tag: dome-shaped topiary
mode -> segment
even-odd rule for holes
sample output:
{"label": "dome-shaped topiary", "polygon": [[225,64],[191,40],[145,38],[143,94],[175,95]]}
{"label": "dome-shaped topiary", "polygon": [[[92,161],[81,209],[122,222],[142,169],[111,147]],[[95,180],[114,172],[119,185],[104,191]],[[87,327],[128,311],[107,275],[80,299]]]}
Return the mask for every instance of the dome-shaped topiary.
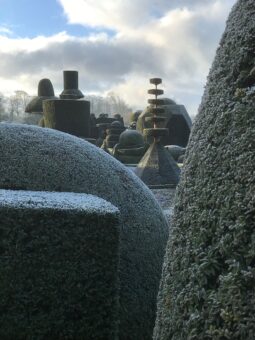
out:
{"label": "dome-shaped topiary", "polygon": [[135,130],[126,130],[120,134],[119,140],[119,144],[120,144],[122,148],[126,148],[139,147],[144,145],[144,141],[143,137],[141,133]]}
{"label": "dome-shaped topiary", "polygon": [[11,124],[0,124],[0,188],[39,191],[75,192],[93,194],[110,202],[120,209],[120,270],[119,274],[120,284],[120,328],[120,339],[151,339],[155,319],[156,299],[160,278],[164,252],[168,231],[167,223],[161,209],[149,189],[130,171],[113,158],[95,146],[76,137],[51,129]]}
{"label": "dome-shaped topiary", "polygon": [[239,0],[232,10],[212,68],[210,72],[206,89],[189,143],[184,170],[177,195],[173,224],[168,244],[158,302],[158,311],[154,339],[166,340],[209,339],[253,340],[255,332],[255,202],[255,80],[252,74],[255,62],[255,0]]}
{"label": "dome-shaped topiary", "polygon": [[25,112],[32,113],[42,113],[43,111],[43,100],[48,99],[56,99],[53,86],[50,80],[48,79],[42,79],[39,81],[38,88],[38,95],[31,100],[27,105],[25,109]]}

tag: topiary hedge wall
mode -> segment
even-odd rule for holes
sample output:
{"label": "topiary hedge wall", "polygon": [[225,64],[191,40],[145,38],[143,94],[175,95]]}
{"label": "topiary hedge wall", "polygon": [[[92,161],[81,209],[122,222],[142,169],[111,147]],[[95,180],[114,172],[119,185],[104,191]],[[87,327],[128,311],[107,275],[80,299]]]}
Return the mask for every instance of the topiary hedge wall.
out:
{"label": "topiary hedge wall", "polygon": [[158,302],[157,322],[154,331],[154,339],[192,340],[221,339],[241,340],[254,339],[255,327],[255,114],[255,0],[239,0],[234,6],[229,18],[209,76],[199,113],[192,131],[181,181],[177,193],[174,219],[168,244]]}
{"label": "topiary hedge wall", "polygon": [[119,211],[113,205],[95,196],[82,194],[0,190],[0,339],[7,340],[40,340],[44,339],[53,340],[63,339],[106,340],[114,340],[118,337],[119,315]]}

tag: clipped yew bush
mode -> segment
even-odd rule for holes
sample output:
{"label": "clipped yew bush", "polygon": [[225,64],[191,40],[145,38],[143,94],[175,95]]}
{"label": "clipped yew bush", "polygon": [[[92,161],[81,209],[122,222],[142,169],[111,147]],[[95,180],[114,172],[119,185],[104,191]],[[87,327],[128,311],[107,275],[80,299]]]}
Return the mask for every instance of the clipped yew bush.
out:
{"label": "clipped yew bush", "polygon": [[56,130],[18,124],[0,124],[0,188],[11,190],[86,193],[102,198],[118,208],[120,212],[120,239],[119,250],[120,254],[119,269],[119,312],[118,316],[119,332],[119,339],[124,340],[151,340],[156,314],[156,302],[162,268],[163,259],[168,235],[168,225],[164,215],[158,203],[152,193],[133,172],[99,148],[81,139]]}
{"label": "clipped yew bush", "polygon": [[86,340],[110,340],[118,338],[119,294],[119,277],[118,273],[119,257],[119,214],[117,209],[108,202],[95,196],[75,193],[10,190],[0,190],[0,305],[0,339],[7,340],[45,340],[81,339]]}
{"label": "clipped yew bush", "polygon": [[181,181],[178,189],[173,222],[167,248],[161,285],[158,300],[158,308],[156,324],[154,331],[154,339],[192,340],[221,339],[241,340],[254,339],[255,329],[255,178],[255,6],[254,0],[239,0],[233,8],[214,61],[196,121],[192,131]]}

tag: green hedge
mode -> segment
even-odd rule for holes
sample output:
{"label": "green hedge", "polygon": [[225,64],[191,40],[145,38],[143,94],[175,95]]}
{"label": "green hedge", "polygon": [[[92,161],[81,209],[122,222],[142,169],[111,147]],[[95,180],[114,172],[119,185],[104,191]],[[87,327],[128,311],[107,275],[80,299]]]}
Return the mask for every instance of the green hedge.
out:
{"label": "green hedge", "polygon": [[254,339],[255,329],[255,179],[255,80],[254,76],[255,54],[255,0],[241,0],[236,3],[227,22],[227,26],[210,73],[201,106],[192,133],[188,148],[180,185],[178,189],[173,224],[168,244],[158,302],[158,309],[156,325],[154,332],[154,339],[193,340],[220,339],[243,340]]}
{"label": "green hedge", "polygon": [[0,339],[7,340],[16,339],[37,340],[44,339],[55,340],[59,339],[112,340],[116,338],[118,333],[119,305],[119,278],[118,274],[119,254],[119,214],[117,209],[106,201],[90,195],[63,193],[50,193],[0,190],[0,332]]}

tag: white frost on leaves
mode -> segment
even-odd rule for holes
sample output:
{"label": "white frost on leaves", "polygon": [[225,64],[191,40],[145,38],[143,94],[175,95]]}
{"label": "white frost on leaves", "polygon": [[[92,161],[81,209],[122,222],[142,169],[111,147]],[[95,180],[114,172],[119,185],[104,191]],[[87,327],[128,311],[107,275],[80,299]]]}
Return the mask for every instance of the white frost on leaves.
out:
{"label": "white frost on leaves", "polygon": [[[255,201],[254,190],[254,171],[255,109],[253,75],[255,48],[254,40],[255,34],[255,0],[238,0],[229,17],[226,28],[209,75],[207,84],[198,115],[193,126],[182,171],[182,177],[176,193],[175,205],[169,240],[167,247],[161,285],[159,290],[157,319],[155,324],[154,339],[186,339],[190,337],[196,339],[215,338],[248,339],[254,330],[254,293],[251,270],[248,269],[250,254],[254,254],[254,230],[253,226]],[[222,311],[226,312],[224,317]]]}
{"label": "white frost on leaves", "polygon": [[36,191],[71,192],[91,194],[106,200],[118,208],[120,212],[120,288],[121,292],[120,303],[120,319],[124,321],[120,323],[121,333],[120,337],[132,332],[131,338],[142,339],[152,329],[155,315],[156,301],[163,259],[168,233],[168,226],[164,215],[150,190],[143,184],[139,178],[119,162],[109,155],[95,146],[76,137],[55,130],[24,125],[8,124],[0,124],[0,189],[6,189]]}
{"label": "white frost on leaves", "polygon": [[118,212],[118,209],[108,202],[102,199],[92,195],[75,193],[65,192],[56,192],[34,191],[12,190],[0,190],[0,207],[11,208],[19,208],[26,209],[24,208],[43,209],[70,210],[91,212],[95,212],[103,214],[108,213],[113,213]]}

